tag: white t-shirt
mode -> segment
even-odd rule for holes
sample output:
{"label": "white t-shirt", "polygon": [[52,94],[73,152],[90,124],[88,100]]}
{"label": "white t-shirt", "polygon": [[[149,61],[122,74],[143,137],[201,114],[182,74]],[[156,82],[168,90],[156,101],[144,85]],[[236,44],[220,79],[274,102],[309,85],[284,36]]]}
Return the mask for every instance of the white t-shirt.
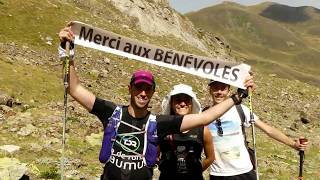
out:
{"label": "white t-shirt", "polygon": [[[218,133],[218,125],[217,120],[213,122],[208,126],[213,137],[215,156],[216,159],[210,167],[210,175],[221,176],[232,176],[241,174],[249,172],[253,167],[251,163],[249,155],[244,143],[244,138],[241,127],[241,119],[235,106],[234,106],[222,116],[220,117],[221,125],[223,131],[223,135],[219,136]],[[249,119],[250,121],[250,113],[249,108],[244,105],[241,105],[243,109],[245,116],[245,126],[248,127],[250,126]],[[254,115],[254,119],[257,119],[256,115]]]}

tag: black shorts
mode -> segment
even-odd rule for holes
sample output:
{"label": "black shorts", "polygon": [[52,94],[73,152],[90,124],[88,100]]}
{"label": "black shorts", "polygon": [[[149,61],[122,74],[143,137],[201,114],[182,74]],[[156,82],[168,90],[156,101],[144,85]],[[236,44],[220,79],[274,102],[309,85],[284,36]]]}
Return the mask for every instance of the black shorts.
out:
{"label": "black shorts", "polygon": [[160,173],[159,180],[172,180],[170,179],[179,180],[204,180],[203,176],[202,175],[202,171],[201,173],[195,174],[170,174]]}
{"label": "black shorts", "polygon": [[242,174],[233,176],[216,176],[210,175],[210,180],[257,180],[256,176],[256,172],[253,170],[252,170],[247,173]]}

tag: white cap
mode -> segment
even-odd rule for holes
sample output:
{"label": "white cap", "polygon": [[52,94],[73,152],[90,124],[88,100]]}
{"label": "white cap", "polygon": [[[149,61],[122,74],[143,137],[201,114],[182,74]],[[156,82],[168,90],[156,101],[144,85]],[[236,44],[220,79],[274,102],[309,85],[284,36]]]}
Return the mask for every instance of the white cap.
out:
{"label": "white cap", "polygon": [[161,114],[168,115],[170,114],[171,106],[171,97],[178,94],[185,94],[191,97],[192,99],[192,112],[193,114],[197,114],[201,112],[201,105],[198,100],[195,94],[192,90],[192,87],[184,84],[179,84],[174,86],[172,91],[163,99],[162,104],[162,110]]}
{"label": "white cap", "polygon": [[215,80],[209,79],[208,82],[208,86],[210,86],[213,82],[214,84]]}
{"label": "white cap", "polygon": [[208,81],[208,86],[211,86],[213,84],[211,83],[217,82],[228,85],[230,86],[230,85],[223,82],[218,81],[210,79]]}

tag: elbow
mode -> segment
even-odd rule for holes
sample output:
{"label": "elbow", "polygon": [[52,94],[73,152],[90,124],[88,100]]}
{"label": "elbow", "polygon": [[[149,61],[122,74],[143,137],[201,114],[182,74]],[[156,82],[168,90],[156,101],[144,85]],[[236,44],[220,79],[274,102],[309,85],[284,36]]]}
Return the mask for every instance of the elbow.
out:
{"label": "elbow", "polygon": [[278,134],[271,128],[269,128],[265,130],[265,135],[266,133],[269,137],[273,137]]}
{"label": "elbow", "polygon": [[213,120],[209,118],[211,116],[207,116],[202,114],[204,116],[201,117],[202,121],[201,122],[201,126],[206,126],[210,124],[210,123],[214,121]]}
{"label": "elbow", "polygon": [[213,163],[215,159],[213,155],[212,158],[210,155],[209,157],[205,157],[207,158],[203,161],[202,162],[202,171],[204,171]]}
{"label": "elbow", "polygon": [[214,153],[212,156],[208,157],[208,161],[210,165],[211,164],[214,162],[215,158]]}
{"label": "elbow", "polygon": [[78,90],[80,86],[81,85],[70,85],[67,90],[67,91],[72,97],[76,97]]}
{"label": "elbow", "polygon": [[80,86],[81,86],[79,81],[77,80],[79,79],[70,79],[69,85],[67,89],[68,89],[68,93],[71,95],[76,93]]}
{"label": "elbow", "polygon": [[211,165],[214,161],[216,158],[215,159],[215,155],[214,151],[210,152],[212,151],[206,153],[206,162]]}
{"label": "elbow", "polygon": [[67,89],[68,94],[70,94],[73,98],[74,96],[76,91],[75,88],[71,88],[70,85]]}
{"label": "elbow", "polygon": [[203,127],[201,126],[206,126],[210,124],[210,122],[206,121],[201,121],[201,122],[200,126]]}
{"label": "elbow", "polygon": [[210,162],[211,165],[216,159],[215,155],[215,151],[213,150],[211,154],[210,152],[210,156],[208,158]]}

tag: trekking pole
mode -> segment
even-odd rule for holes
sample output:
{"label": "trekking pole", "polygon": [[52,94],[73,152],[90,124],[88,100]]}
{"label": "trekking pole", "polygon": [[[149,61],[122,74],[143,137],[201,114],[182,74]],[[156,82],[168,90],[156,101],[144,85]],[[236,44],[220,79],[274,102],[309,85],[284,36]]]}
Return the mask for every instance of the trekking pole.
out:
{"label": "trekking pole", "polygon": [[65,155],[65,135],[66,129],[67,111],[67,100],[68,96],[67,95],[67,91],[69,84],[69,76],[70,50],[70,44],[68,40],[66,43],[66,56],[64,62],[63,75],[64,73],[64,112],[63,121],[62,140],[62,149],[61,168],[61,180],[64,180],[64,173]]}
{"label": "trekking pole", "polygon": [[250,121],[252,132],[253,145],[254,153],[254,158],[255,168],[257,180],[259,180],[258,168],[257,163],[256,144],[255,133],[256,135],[255,130],[254,117],[253,113],[252,100],[252,91],[250,87],[248,90],[249,95],[248,93],[248,97],[249,102],[250,116]]}
{"label": "trekking pole", "polygon": [[299,165],[299,175],[298,179],[301,180],[303,179],[303,175],[301,174],[303,174],[303,170],[304,156],[304,151],[299,151],[300,162]]}
{"label": "trekking pole", "polygon": [[[300,149],[299,154],[300,161],[299,164],[299,175],[298,179],[301,180],[303,179],[303,174],[302,176],[303,172],[304,157],[304,151],[301,151]],[[306,140],[308,139],[303,138],[298,140],[300,141],[300,145],[301,144],[308,141]]]}

